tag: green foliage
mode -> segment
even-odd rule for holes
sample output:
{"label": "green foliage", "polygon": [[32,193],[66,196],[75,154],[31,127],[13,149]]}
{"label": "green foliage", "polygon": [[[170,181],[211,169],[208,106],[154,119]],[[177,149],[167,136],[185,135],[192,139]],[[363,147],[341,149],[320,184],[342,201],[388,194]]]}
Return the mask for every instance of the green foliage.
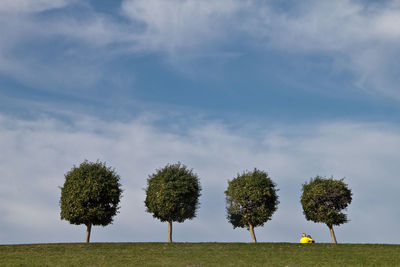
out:
{"label": "green foliage", "polygon": [[163,222],[167,221],[170,222],[174,221],[178,222],[182,222],[187,219],[193,219],[196,215],[196,211],[199,205],[199,199],[201,188],[199,181],[198,176],[195,174],[184,165],[179,163],[171,165],[169,164],[162,169],[158,169],[154,174],[150,175],[147,181],[146,195],[145,204],[149,213],[153,213],[153,217],[157,218]]}
{"label": "green foliage", "polygon": [[61,213],[61,219],[65,219],[72,224],[99,225],[105,226],[111,223],[119,208],[118,206],[122,192],[119,182],[120,178],[113,169],[98,161],[94,163],[86,160],[78,167],[74,166],[70,171],[65,174],[65,181],[64,185],[61,189],[61,197],[60,201]]}
{"label": "green foliage", "polygon": [[264,225],[264,223],[271,219],[272,215],[277,209],[279,203],[278,199],[276,186],[272,180],[268,176],[266,172],[255,169],[251,172],[247,171],[228,182],[228,188],[225,192],[227,205],[227,218],[234,228],[238,227],[247,228],[251,225],[255,227]]}
{"label": "green foliage", "polygon": [[352,192],[343,181],[345,179],[336,180],[332,177],[328,179],[328,178],[317,176],[308,183],[303,184],[302,190],[301,203],[303,208],[303,212],[307,220],[310,220],[314,222],[325,223],[330,228],[334,225],[339,225],[347,222],[347,215],[341,212],[344,208],[345,210],[352,200]]}

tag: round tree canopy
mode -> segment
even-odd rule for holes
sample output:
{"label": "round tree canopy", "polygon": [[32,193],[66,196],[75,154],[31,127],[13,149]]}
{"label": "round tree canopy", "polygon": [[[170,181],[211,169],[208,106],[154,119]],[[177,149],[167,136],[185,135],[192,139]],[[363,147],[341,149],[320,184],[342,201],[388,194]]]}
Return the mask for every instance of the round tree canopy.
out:
{"label": "round tree canopy", "polygon": [[347,215],[341,212],[344,208],[345,210],[352,200],[352,195],[351,191],[343,181],[345,179],[335,180],[333,177],[329,178],[317,176],[308,183],[303,184],[302,190],[301,203],[303,208],[303,212],[307,220],[310,220],[314,222],[324,223],[330,228],[334,225],[339,225],[347,222]]}
{"label": "round tree canopy", "polygon": [[199,199],[201,188],[197,175],[195,174],[184,165],[178,163],[171,165],[169,164],[162,169],[158,169],[154,174],[150,175],[147,181],[146,196],[145,203],[148,212],[153,213],[153,217],[157,218],[163,222],[167,221],[170,222],[174,221],[178,222],[182,222],[187,219],[193,219],[196,215],[196,211],[199,205]]}
{"label": "round tree canopy", "polygon": [[65,174],[65,182],[61,190],[61,197],[60,201],[61,213],[61,219],[65,219],[72,224],[99,225],[105,226],[111,223],[119,208],[118,206],[122,192],[119,182],[120,178],[111,167],[106,167],[105,163],[99,162],[89,162],[86,160],[78,167],[74,166],[70,171]]}
{"label": "round tree canopy", "polygon": [[279,204],[276,186],[272,180],[268,176],[266,172],[255,169],[251,172],[247,171],[239,175],[231,181],[228,181],[228,189],[225,191],[227,204],[227,217],[234,228],[239,227],[246,228],[259,226],[263,226],[265,222],[271,219],[272,215],[277,209],[278,204]]}

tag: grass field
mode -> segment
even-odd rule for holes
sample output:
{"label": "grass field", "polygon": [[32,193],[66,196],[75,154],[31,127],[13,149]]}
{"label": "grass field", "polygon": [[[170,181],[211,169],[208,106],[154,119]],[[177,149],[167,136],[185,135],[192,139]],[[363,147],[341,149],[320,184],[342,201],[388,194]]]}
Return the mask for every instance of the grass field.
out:
{"label": "grass field", "polygon": [[89,244],[74,243],[70,244],[45,244],[23,245],[0,245],[0,266],[400,266],[400,245],[350,244],[333,245],[329,244],[308,244],[304,245],[287,243],[260,243],[256,244],[238,243],[175,243],[171,244],[163,243],[95,243]]}

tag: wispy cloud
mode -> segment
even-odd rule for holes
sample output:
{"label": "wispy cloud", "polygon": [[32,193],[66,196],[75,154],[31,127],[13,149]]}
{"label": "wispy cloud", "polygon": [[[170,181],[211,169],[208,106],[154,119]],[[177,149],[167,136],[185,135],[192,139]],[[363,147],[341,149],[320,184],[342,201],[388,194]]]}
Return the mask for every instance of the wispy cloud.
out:
{"label": "wispy cloud", "polygon": [[398,25],[400,18],[400,6],[398,1],[388,1],[380,4],[358,1],[340,0],[342,1],[310,1],[302,2],[293,13],[284,12],[277,12],[268,8],[264,9],[264,15],[258,18],[265,23],[257,23],[253,29],[255,35],[263,34],[269,46],[292,53],[300,52],[309,53],[328,53],[327,56],[331,57],[335,64],[340,63],[338,67],[349,71],[356,76],[356,85],[360,88],[400,99],[400,93],[397,86],[399,81],[398,62],[394,60],[399,54],[400,33]]}
{"label": "wispy cloud", "polygon": [[397,211],[398,195],[396,189],[399,185],[397,177],[400,146],[400,128],[394,125],[338,122],[310,125],[262,127],[250,135],[240,134],[224,124],[195,122],[189,127],[178,133],[164,128],[159,128],[147,117],[124,123],[104,121],[90,117],[72,117],[73,124],[54,119],[45,118],[28,121],[12,118],[2,115],[0,119],[0,206],[2,230],[0,238],[2,243],[81,241],[84,229],[59,220],[59,187],[63,184],[65,172],[85,159],[94,160],[99,159],[114,167],[121,176],[124,190],[120,213],[116,217],[113,225],[105,228],[95,227],[93,241],[165,241],[166,227],[146,213],[143,202],[146,179],[155,169],[180,160],[199,174],[203,189],[198,217],[192,221],[176,225],[175,239],[179,241],[250,241],[249,234],[244,230],[233,230],[226,220],[224,193],[228,179],[232,179],[237,172],[256,167],[266,170],[278,185],[281,204],[271,221],[263,228],[256,228],[259,240],[297,242],[298,234],[304,231],[310,232],[318,241],[329,242],[329,237],[326,227],[305,221],[299,202],[301,184],[317,174],[345,178],[354,192],[354,200],[349,209],[350,223],[340,227],[337,232],[339,242],[381,242],[398,243],[400,237],[395,234],[400,215]]}
{"label": "wispy cloud", "polygon": [[171,1],[170,2],[125,0],[122,6],[123,13],[134,21],[142,22],[144,26],[142,34],[136,41],[138,46],[146,49],[163,51],[176,60],[183,56],[189,57],[198,54],[207,54],[208,49],[220,52],[219,46],[231,42],[244,43],[254,48],[262,46],[287,53],[298,53],[319,54],[323,53],[333,61],[333,70],[338,68],[351,73],[355,76],[354,85],[370,92],[400,99],[400,93],[397,86],[400,76],[398,63],[395,59],[400,53],[400,31],[398,26],[400,21],[400,5],[398,1],[388,1],[381,3],[343,0],[337,1],[305,1],[293,4],[290,8],[278,8],[269,2],[245,1],[223,1],[216,3],[212,1]]}
{"label": "wispy cloud", "polygon": [[61,8],[67,5],[67,4],[75,2],[77,0],[2,0],[0,7],[0,13],[14,13],[12,14],[19,13],[31,13],[45,11],[50,9]]}
{"label": "wispy cloud", "polygon": [[[63,84],[61,76],[68,72],[71,76],[68,80],[88,87],[100,81],[108,62],[121,54],[163,54],[169,63],[181,69],[187,68],[189,63],[204,58],[228,57],[256,49],[264,48],[264,54],[279,52],[285,54],[323,54],[329,59],[333,69],[339,69],[347,72],[354,76],[354,86],[373,93],[400,99],[398,61],[400,37],[400,3],[394,0],[377,3],[366,1],[319,1],[311,0],[295,3],[289,7],[283,7],[269,1],[195,1],[123,0],[118,14],[108,15],[99,12],[89,6],[66,0],[50,1],[3,1],[0,10],[2,14],[0,29],[3,37],[0,41],[0,71],[29,84],[37,83],[39,87],[55,88]],[[60,13],[56,16],[40,16],[40,12],[72,5],[84,11],[85,16],[75,16],[70,13]],[[54,53],[49,57],[43,57],[40,47],[44,42],[53,47]],[[38,44],[39,49],[35,51],[26,47]],[[49,85],[45,86],[43,81],[49,81]]]}
{"label": "wispy cloud", "polygon": [[143,24],[143,29],[142,34],[138,40],[143,48],[147,49],[164,51],[171,54],[183,53],[185,49],[194,50],[201,48],[201,51],[206,47],[225,40],[229,39],[229,30],[230,24],[235,16],[244,5],[242,2],[230,0],[226,1],[188,1],[176,0],[167,2],[154,0],[147,1],[141,0],[125,0],[122,5],[122,13],[133,21]]}

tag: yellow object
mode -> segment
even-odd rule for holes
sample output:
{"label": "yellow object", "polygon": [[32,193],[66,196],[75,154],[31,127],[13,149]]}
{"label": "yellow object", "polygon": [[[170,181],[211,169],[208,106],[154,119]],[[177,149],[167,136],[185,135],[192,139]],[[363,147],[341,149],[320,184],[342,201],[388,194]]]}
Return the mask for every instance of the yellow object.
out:
{"label": "yellow object", "polygon": [[306,237],[302,237],[300,240],[300,243],[309,243],[309,241],[310,239]]}
{"label": "yellow object", "polygon": [[300,239],[300,243],[304,244],[307,243],[313,243],[313,239],[307,237],[303,237]]}

